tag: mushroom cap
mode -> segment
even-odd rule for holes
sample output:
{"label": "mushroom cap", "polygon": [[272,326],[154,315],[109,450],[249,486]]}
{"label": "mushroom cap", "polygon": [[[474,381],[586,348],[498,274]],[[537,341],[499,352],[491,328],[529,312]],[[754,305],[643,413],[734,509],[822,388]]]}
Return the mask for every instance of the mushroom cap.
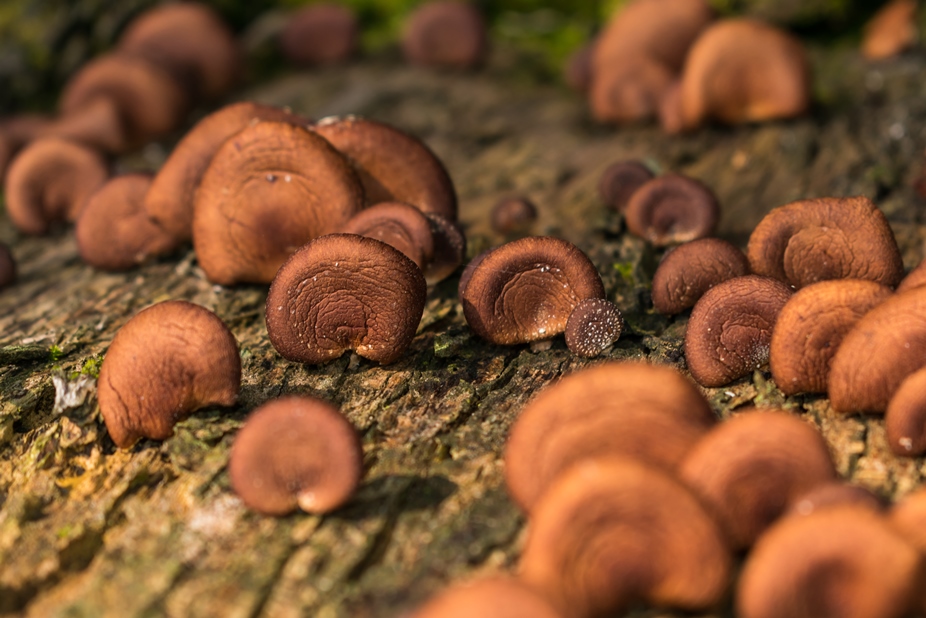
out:
{"label": "mushroom cap", "polygon": [[407,17],[401,43],[404,57],[410,64],[429,67],[459,69],[475,68],[484,62],[488,49],[488,37],[484,19],[480,11],[470,3],[454,0],[437,0],[423,3]]}
{"label": "mushroom cap", "polygon": [[781,310],[772,333],[769,361],[771,371],[778,386],[787,396],[802,393],[824,393],[827,389],[827,379],[832,359],[843,339],[863,315],[892,295],[890,288],[879,283],[860,279],[837,279],[812,284],[797,291]]}
{"label": "mushroom cap", "polygon": [[563,612],[578,618],[615,615],[638,601],[690,610],[704,610],[719,602],[728,585],[732,559],[722,533],[694,496],[678,481],[661,470],[633,460],[615,457],[588,460],[566,471],[541,498],[532,514],[529,535],[518,566],[522,579],[542,590]]}
{"label": "mushroom cap", "polygon": [[513,195],[501,199],[494,206],[491,213],[491,223],[493,230],[500,234],[506,235],[525,231],[531,227],[537,218],[537,210],[535,206],[528,198],[523,196]]}
{"label": "mushroom cap", "polygon": [[574,354],[588,358],[595,357],[618,340],[624,327],[624,320],[618,307],[613,303],[605,299],[595,298],[589,298],[580,302],[569,316],[564,333],[567,346]]}
{"label": "mushroom cap", "polygon": [[739,581],[736,603],[737,615],[746,618],[779,618],[783,617],[818,618],[827,616],[897,618],[907,615],[921,578],[922,561],[915,550],[891,529],[882,515],[865,507],[843,506],[818,511],[803,517],[785,517],[760,538],[747,559]]}
{"label": "mushroom cap", "polygon": [[588,298],[604,298],[604,291],[601,279],[595,267],[583,252],[567,241],[551,237],[527,237],[505,244],[488,254],[471,272],[461,298],[466,321],[479,336],[495,344],[512,345],[551,338],[564,331],[569,316],[579,303]]}
{"label": "mushroom cap", "polygon": [[412,341],[423,312],[426,295],[426,284],[420,269],[402,253],[383,242],[351,234],[330,234],[311,241],[296,252],[279,270],[271,285],[267,300],[266,319],[269,338],[275,349],[287,359],[312,364],[322,363],[340,357],[346,350],[353,350],[360,356],[384,364],[396,361]]}
{"label": "mushroom cap", "polygon": [[679,92],[683,127],[688,129],[698,126],[708,119],[735,124],[798,116],[808,111],[810,100],[810,68],[806,52],[800,41],[783,30],[753,19],[740,18],[720,20],[708,27],[693,44],[685,61]]}
{"label": "mushroom cap", "polygon": [[904,275],[901,255],[892,231],[884,215],[870,199],[860,196],[845,198],[832,197],[801,200],[773,209],[758,223],[748,242],[747,253],[753,273],[779,279],[796,288],[823,280],[847,278],[866,279],[894,287]]}
{"label": "mushroom cap", "polygon": [[889,58],[899,54],[914,45],[917,39],[917,27],[916,20],[917,4],[916,0],[894,0],[881,7],[865,25],[861,49],[863,56],[872,60]]}
{"label": "mushroom cap", "polygon": [[324,2],[302,7],[289,16],[286,25],[280,33],[279,42],[283,56],[289,61],[302,66],[329,65],[344,62],[356,53],[359,42],[359,26],[354,11],[348,7],[338,4]]}
{"label": "mushroom cap", "polygon": [[145,208],[149,216],[166,230],[182,241],[191,241],[195,196],[195,192],[205,171],[216,153],[225,141],[243,129],[260,121],[271,121],[286,122],[297,125],[307,124],[307,120],[286,110],[251,102],[239,102],[225,106],[201,119],[183,138],[175,147],[156,175],[145,199]]}
{"label": "mushroom cap", "polygon": [[705,293],[714,286],[727,280],[749,274],[749,263],[744,253],[729,242],[716,238],[703,238],[679,245],[665,254],[654,274],[652,282],[652,298],[655,310],[665,316],[680,313],[694,306]]}
{"label": "mushroom cap", "polygon": [[418,209],[411,205],[399,202],[383,202],[360,211],[351,217],[340,229],[338,233],[354,234],[378,240],[387,244],[400,251],[422,269],[429,263],[434,253],[434,237],[429,219]]}
{"label": "mushroom cap", "polygon": [[8,246],[0,241],[0,289],[8,287],[15,283],[17,279],[17,271],[16,262]]}
{"label": "mushroom cap", "polygon": [[592,116],[599,122],[631,123],[653,117],[659,110],[660,102],[675,81],[675,75],[668,67],[648,56],[638,54],[628,56],[610,62],[595,71],[589,94],[589,100]]}
{"label": "mushroom cap", "polygon": [[772,331],[780,311],[793,294],[789,287],[774,279],[753,275],[728,280],[715,286],[706,292],[693,308],[685,336],[685,354],[689,370],[698,383],[706,387],[719,387],[750,374],[768,361]]}
{"label": "mushroom cap", "polygon": [[58,118],[43,128],[41,137],[55,137],[71,140],[108,153],[122,153],[134,146],[126,132],[119,101],[112,97],[101,96],[93,98],[76,109]]}
{"label": "mushroom cap", "polygon": [[903,278],[897,286],[896,291],[898,293],[926,284],[926,260],[923,260],[907,274]]}
{"label": "mushroom cap", "polygon": [[885,426],[888,442],[892,451],[899,456],[918,456],[926,452],[926,368],[921,368],[908,376],[902,381],[889,402],[885,414]]}
{"label": "mushroom cap", "polygon": [[451,275],[462,263],[465,257],[467,244],[462,230],[456,222],[442,215],[428,212],[424,213],[430,224],[434,246],[433,254],[424,271],[425,279],[428,285],[433,285]]}
{"label": "mushroom cap", "polygon": [[455,584],[436,595],[413,613],[410,618],[557,618],[561,616],[544,597],[524,583],[515,578],[503,576],[490,576],[468,582]]}
{"label": "mushroom cap", "polygon": [[6,177],[4,188],[7,212],[14,225],[21,231],[28,234],[46,234],[52,222],[76,220],[88,199],[106,180],[109,174],[107,163],[97,151],[73,142],[57,138],[43,138],[33,142],[21,151],[11,164]]}
{"label": "mushroom cap", "polygon": [[576,372],[545,388],[522,410],[510,431],[504,454],[506,483],[513,498],[526,512],[532,512],[540,498],[555,479],[570,467],[583,460],[612,455],[626,455],[673,471],[692,447],[716,422],[713,411],[695,386],[677,371],[669,367],[631,362],[608,362]]}
{"label": "mushroom cap", "polygon": [[876,512],[882,512],[886,509],[883,501],[869,489],[840,480],[836,480],[818,485],[793,499],[785,515],[804,516],[822,510],[837,507],[851,506],[859,508],[866,508]]}
{"label": "mushroom cap", "polygon": [[926,555],[926,488],[921,487],[894,503],[888,511],[888,520],[893,529],[908,543],[920,553]]}
{"label": "mushroom cap", "polygon": [[592,58],[594,53],[594,49],[597,39],[587,43],[573,52],[567,59],[563,69],[563,78],[568,87],[575,91],[583,94],[588,92],[590,88],[592,79]]}
{"label": "mushroom cap", "polygon": [[828,380],[828,392],[833,409],[842,413],[865,412],[884,412],[891,398],[906,377],[926,365],[926,358],[922,353],[926,343],[926,287],[919,287],[891,296],[865,314],[845,336],[831,362]]}
{"label": "mushroom cap", "polygon": [[643,185],[654,177],[653,172],[641,162],[633,160],[615,162],[604,169],[599,179],[598,190],[601,200],[612,210],[619,212],[624,211],[632,195]]}
{"label": "mushroom cap", "polygon": [[736,549],[749,547],[787,508],[795,499],[816,486],[836,479],[836,473],[825,442],[815,427],[797,417],[782,411],[754,411],[738,415],[716,426],[690,450],[679,468],[679,477],[709,506]]}
{"label": "mushroom cap", "polygon": [[423,142],[412,136],[383,123],[351,116],[326,118],[309,128],[326,139],[345,156],[357,172],[363,184],[366,206],[386,201],[401,201],[415,206],[424,212],[440,214],[452,220],[457,219],[457,199],[453,184],[443,164]]}
{"label": "mushroom cap", "polygon": [[187,301],[171,300],[148,307],[131,318],[117,333],[104,358],[98,380],[98,397],[100,410],[110,435],[117,446],[128,449],[140,438],[163,440],[173,435],[173,425],[198,409],[211,405],[230,406],[236,402],[241,380],[241,363],[236,340],[223,322],[211,311]]}
{"label": "mushroom cap", "polygon": [[351,216],[362,208],[363,196],[360,182],[348,163],[328,142],[305,128],[282,122],[265,121],[248,126],[225,141],[219,148],[203,174],[195,196],[193,224],[193,241],[199,263],[212,282],[227,285],[239,282],[269,283],[283,263],[300,247],[314,238],[337,231]]}
{"label": "mushroom cap", "polygon": [[228,469],[232,487],[248,508],[269,515],[284,515],[299,509],[311,513],[326,513],[341,507],[353,494],[363,474],[363,451],[356,429],[336,407],[322,400],[307,396],[289,396],[272,400],[260,406],[248,418],[236,437],[232,446]]}
{"label": "mushroom cap", "polygon": [[626,223],[629,231],[657,246],[688,242],[711,235],[719,220],[720,208],[716,198],[708,187],[697,180],[676,174],[664,174],[645,183],[633,193],[625,210]]}

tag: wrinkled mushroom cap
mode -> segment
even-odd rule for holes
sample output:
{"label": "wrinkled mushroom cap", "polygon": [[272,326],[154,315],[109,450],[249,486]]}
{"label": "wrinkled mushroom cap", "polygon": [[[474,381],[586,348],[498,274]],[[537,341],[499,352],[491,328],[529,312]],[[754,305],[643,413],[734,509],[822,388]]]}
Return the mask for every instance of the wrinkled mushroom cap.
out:
{"label": "wrinkled mushroom cap", "polygon": [[572,352],[582,357],[591,358],[598,355],[618,340],[624,327],[624,320],[618,307],[613,303],[605,299],[589,298],[580,302],[569,316],[564,333],[567,346]]}
{"label": "wrinkled mushroom cap", "polygon": [[599,179],[598,190],[601,200],[611,209],[618,212],[624,211],[632,195],[643,185],[654,177],[653,172],[645,165],[638,161],[629,160],[614,163],[605,168]]}
{"label": "wrinkled mushroom cap", "polygon": [[399,202],[383,202],[360,211],[350,218],[340,229],[338,233],[355,234],[379,240],[400,251],[420,268],[424,269],[431,260],[434,253],[434,237],[429,219],[419,210],[413,206]]}
{"label": "wrinkled mushroom cap", "polygon": [[458,0],[434,0],[423,4],[408,16],[402,36],[402,50],[406,60],[411,64],[430,67],[464,69],[477,67],[484,61],[487,51],[487,35],[485,22],[481,13],[475,6]]}
{"label": "wrinkled mushroom cap", "polygon": [[349,7],[337,4],[324,2],[303,7],[289,16],[286,25],[280,34],[279,41],[283,56],[293,63],[304,66],[329,65],[346,61],[357,51],[359,40],[359,27],[356,15]]}
{"label": "wrinkled mushroom cap", "polygon": [[17,278],[17,269],[15,260],[9,248],[0,241],[0,289],[8,287],[15,283]]}
{"label": "wrinkled mushroom cap", "polygon": [[920,455],[926,452],[926,368],[922,368],[908,375],[901,383],[889,401],[885,414],[885,426],[888,442],[892,451],[898,455],[911,457]]}
{"label": "wrinkled mushroom cap", "polygon": [[704,238],[682,244],[667,252],[654,273],[652,284],[652,298],[655,310],[662,314],[669,315],[676,314],[694,306],[704,293],[716,285],[733,278],[749,275],[749,263],[743,252],[729,242],[715,238]]}
{"label": "wrinkled mushroom cap", "polygon": [[917,2],[913,0],[894,0],[884,5],[869,21],[865,26],[861,50],[864,57],[872,60],[889,58],[899,54],[915,44],[917,39],[917,26],[916,22]]}
{"label": "wrinkled mushroom cap", "polygon": [[541,594],[515,578],[500,576],[491,576],[472,581],[453,585],[433,597],[409,617],[413,618],[557,618],[561,616]]}
{"label": "wrinkled mushroom cap", "polygon": [[708,187],[696,180],[676,174],[664,174],[645,183],[634,192],[627,205],[625,215],[628,230],[658,246],[687,242],[708,236],[713,233],[720,216],[720,209],[716,197]]}

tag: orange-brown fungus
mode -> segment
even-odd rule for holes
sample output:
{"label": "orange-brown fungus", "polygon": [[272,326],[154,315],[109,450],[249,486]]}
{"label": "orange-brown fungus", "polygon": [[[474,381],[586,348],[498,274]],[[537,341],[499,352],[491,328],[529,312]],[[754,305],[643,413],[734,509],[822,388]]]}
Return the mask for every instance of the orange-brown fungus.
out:
{"label": "orange-brown fungus", "polygon": [[670,315],[679,313],[694,306],[704,293],[716,285],[733,278],[749,274],[749,263],[744,253],[727,241],[715,238],[705,238],[682,244],[666,253],[653,276],[652,289],[652,298],[655,310],[662,314]]}

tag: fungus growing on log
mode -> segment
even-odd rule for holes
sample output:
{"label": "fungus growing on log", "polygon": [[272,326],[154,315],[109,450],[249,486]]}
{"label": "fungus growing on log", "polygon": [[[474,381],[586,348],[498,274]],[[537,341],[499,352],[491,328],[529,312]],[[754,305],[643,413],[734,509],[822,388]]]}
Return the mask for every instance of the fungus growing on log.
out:
{"label": "fungus growing on log", "polygon": [[0,289],[6,288],[14,284],[17,279],[17,269],[15,260],[8,246],[0,241]]}
{"label": "fungus growing on log", "polygon": [[848,506],[868,509],[874,512],[883,512],[885,507],[883,501],[869,489],[840,480],[835,480],[817,486],[793,499],[784,516],[804,516],[825,509]]}
{"label": "fungus growing on log", "polygon": [[472,69],[482,64],[488,52],[488,39],[485,21],[479,9],[468,3],[455,0],[437,0],[422,4],[408,16],[403,32],[401,44],[404,57],[410,64],[428,67],[456,69]]}
{"label": "fungus growing on log", "polygon": [[926,453],[926,368],[922,368],[908,375],[901,383],[889,401],[885,414],[885,427],[890,448],[896,455],[913,457]]}
{"label": "fungus growing on log", "polygon": [[451,275],[462,263],[466,253],[466,239],[459,225],[445,216],[434,213],[424,213],[430,224],[434,246],[434,251],[430,261],[424,271],[425,279],[429,286],[435,284]]}
{"label": "fungus growing on log", "polygon": [[560,618],[561,616],[539,592],[515,578],[500,576],[491,576],[468,582],[453,585],[433,597],[409,617],[413,618]]}
{"label": "fungus growing on log", "polygon": [[624,211],[632,195],[647,182],[653,179],[654,175],[650,169],[638,161],[629,160],[617,162],[610,165],[602,172],[598,184],[598,190],[601,200],[612,210],[619,212]]}
{"label": "fungus growing on log", "polygon": [[564,333],[567,346],[573,353],[586,358],[593,358],[615,343],[619,338],[625,325],[621,312],[615,304],[607,300],[598,298],[589,298],[580,302],[569,316]]}
{"label": "fungus growing on log", "polygon": [[378,240],[391,246],[401,252],[423,270],[430,262],[434,253],[434,237],[429,219],[418,209],[413,206],[399,202],[383,202],[357,212],[341,228],[338,233],[354,234]]}
{"label": "fungus growing on log", "polygon": [[898,293],[926,284],[926,260],[923,260],[905,276],[903,278],[897,286],[896,291]]}
{"label": "fungus growing on log", "polygon": [[344,62],[356,53],[359,41],[359,27],[355,13],[351,8],[338,4],[323,2],[302,7],[289,16],[286,25],[280,33],[279,40],[280,49],[284,57],[295,64],[308,67],[331,65]]}
{"label": "fungus growing on log", "polygon": [[589,101],[592,115],[597,121],[627,124],[652,117],[657,114],[662,100],[670,90],[675,80],[675,74],[663,64],[646,56],[638,55],[612,60],[596,70],[589,93]]}
{"label": "fungus growing on log", "polygon": [[533,225],[537,218],[537,210],[535,206],[528,198],[521,196],[509,196],[498,201],[494,206],[491,213],[491,224],[494,231],[500,234],[507,235],[526,231]]}
{"label": "fungus growing on log", "polygon": [[888,511],[887,516],[891,526],[901,537],[918,551],[921,555],[926,556],[926,488],[919,488],[894,503]]}
{"label": "fungus growing on log", "polygon": [[861,49],[863,57],[873,60],[885,59],[898,55],[915,44],[918,36],[916,20],[917,4],[916,0],[894,0],[884,5],[865,25]]}
{"label": "fungus growing on log", "polygon": [[720,209],[716,198],[710,189],[696,180],[676,174],[665,174],[649,181],[637,189],[630,198],[625,211],[626,224],[630,232],[660,247],[675,243],[682,243],[706,237],[713,233],[719,219]]}
{"label": "fungus growing on log", "polygon": [[704,238],[682,244],[667,252],[654,273],[652,284],[652,298],[655,310],[663,315],[671,315],[679,313],[694,306],[704,293],[719,283],[749,274],[749,263],[743,252],[729,242],[715,238]]}

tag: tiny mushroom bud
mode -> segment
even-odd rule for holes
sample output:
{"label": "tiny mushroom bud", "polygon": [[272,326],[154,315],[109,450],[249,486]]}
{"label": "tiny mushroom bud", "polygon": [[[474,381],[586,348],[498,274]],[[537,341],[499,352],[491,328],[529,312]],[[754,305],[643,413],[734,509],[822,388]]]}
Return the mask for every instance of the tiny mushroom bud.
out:
{"label": "tiny mushroom bud", "polygon": [[382,202],[358,212],[339,229],[339,233],[360,235],[381,241],[400,251],[420,268],[424,269],[434,255],[434,237],[429,219],[419,210],[413,206],[399,202]]}
{"label": "tiny mushroom bud", "polygon": [[406,60],[411,64],[430,67],[458,69],[470,69],[482,64],[487,53],[487,34],[484,18],[476,6],[457,0],[435,0],[422,4],[407,19],[402,37],[402,50]]}
{"label": "tiny mushroom bud", "polygon": [[621,312],[615,304],[607,300],[598,298],[590,298],[582,301],[578,304],[568,318],[565,330],[565,338],[567,346],[576,355],[588,358],[595,357],[618,340],[623,330],[624,322]]}
{"label": "tiny mushroom bud", "polygon": [[411,618],[557,618],[561,616],[540,593],[517,579],[503,576],[492,576],[452,586],[436,595],[411,615]]}
{"label": "tiny mushroom bud", "polygon": [[876,513],[884,511],[885,506],[882,500],[869,489],[843,481],[837,480],[818,485],[793,499],[785,515],[805,516],[820,510],[845,506],[850,506],[869,509]]}
{"label": "tiny mushroom bud", "polygon": [[914,45],[917,39],[917,29],[916,20],[917,4],[916,0],[894,0],[884,5],[869,21],[865,26],[861,50],[864,57],[874,60],[889,58],[897,55]]}
{"label": "tiny mushroom bud", "polygon": [[15,283],[17,279],[17,269],[15,260],[8,246],[0,241],[0,289],[8,287]]}
{"label": "tiny mushroom bud", "polygon": [[632,233],[649,241],[658,247],[676,243],[683,243],[708,236],[713,233],[719,219],[720,209],[716,198],[710,189],[696,180],[676,174],[666,174],[648,181],[633,193],[626,207],[625,214],[627,227]]}
{"label": "tiny mushroom bud", "polygon": [[158,303],[139,312],[118,331],[102,363],[98,385],[99,406],[108,431],[117,447],[128,448],[141,438],[163,440],[173,435],[173,425],[196,410],[211,405],[230,406],[236,402],[241,380],[241,363],[235,338],[221,320],[212,312],[196,304],[175,300]]}
{"label": "tiny mushroom bud", "polygon": [[308,396],[289,396],[267,402],[250,415],[235,439],[229,461],[229,474],[233,490],[250,509],[269,515],[285,515],[298,508],[309,513],[327,513],[343,505],[353,494],[361,478],[363,470],[363,452],[357,431],[336,407],[324,401]]}
{"label": "tiny mushroom bud", "polygon": [[652,171],[642,163],[634,160],[615,162],[604,169],[598,183],[598,190],[601,200],[611,209],[618,212],[624,211],[632,195],[647,182],[653,179],[654,175]]}
{"label": "tiny mushroom bud", "polygon": [[430,261],[424,271],[425,279],[428,285],[433,285],[451,275],[462,263],[466,253],[466,239],[459,225],[445,216],[433,213],[424,213],[430,224],[433,239],[434,251]]}
{"label": "tiny mushroom bud", "polygon": [[885,414],[885,427],[890,448],[897,455],[914,457],[926,453],[926,368],[921,368],[908,376],[902,381],[889,402]]}
{"label": "tiny mushroom bud", "polygon": [[537,219],[537,210],[533,203],[527,198],[522,196],[509,196],[498,201],[492,209],[491,218],[492,228],[498,233],[504,235],[527,231]]}
{"label": "tiny mushroom bud", "polygon": [[351,8],[338,4],[324,2],[303,7],[289,16],[288,20],[279,37],[280,48],[284,57],[293,63],[304,66],[332,65],[346,61],[357,52],[359,38],[359,28],[356,16]]}
{"label": "tiny mushroom bud", "polygon": [[685,356],[692,375],[703,387],[719,387],[750,374],[768,361],[771,336],[779,312],[792,295],[792,291],[784,284],[771,278],[749,275],[728,280],[708,290],[693,308],[685,336]]}
{"label": "tiny mushroom bud", "polygon": [[749,274],[749,263],[743,252],[729,242],[715,238],[705,238],[682,244],[667,252],[657,268],[652,280],[652,297],[655,310],[663,315],[673,315],[691,308],[712,287],[727,280]]}

